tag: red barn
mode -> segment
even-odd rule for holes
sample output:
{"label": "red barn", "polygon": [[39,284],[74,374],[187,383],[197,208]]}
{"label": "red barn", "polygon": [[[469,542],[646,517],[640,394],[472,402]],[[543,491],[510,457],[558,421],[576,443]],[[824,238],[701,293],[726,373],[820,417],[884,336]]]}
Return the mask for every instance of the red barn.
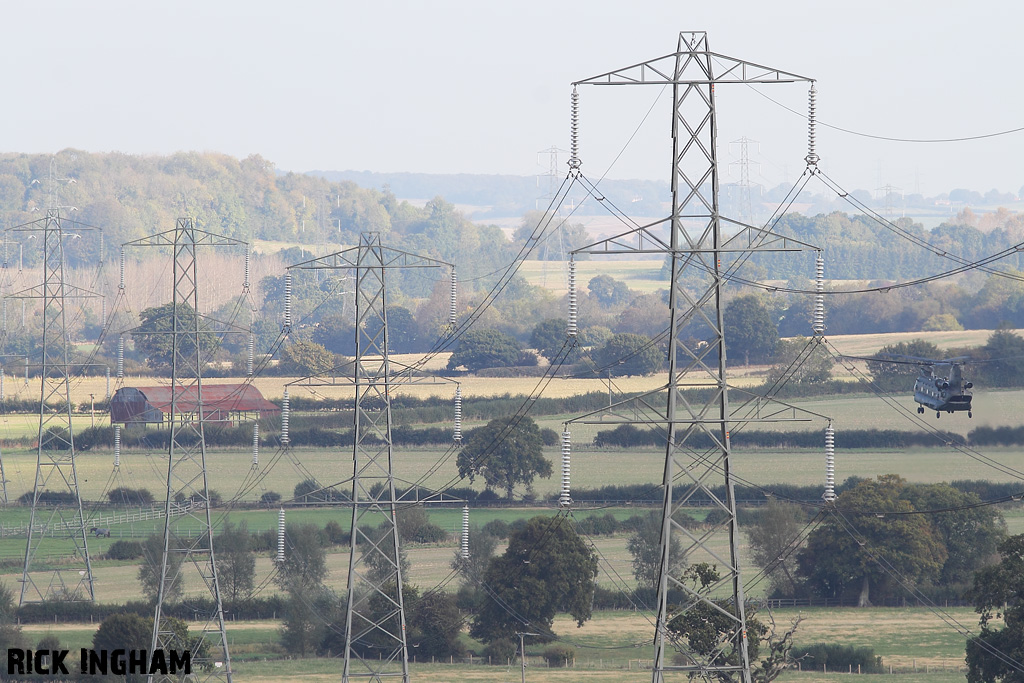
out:
{"label": "red barn", "polygon": [[[207,421],[233,422],[251,420],[279,414],[281,408],[263,398],[258,389],[249,384],[207,384],[202,387],[202,402],[204,415]],[[110,400],[111,422],[129,424],[158,424],[164,422],[164,416],[171,412],[171,386],[157,386],[153,387],[124,387],[116,391]],[[177,412],[198,415],[199,403],[196,387],[179,387],[176,392]]]}

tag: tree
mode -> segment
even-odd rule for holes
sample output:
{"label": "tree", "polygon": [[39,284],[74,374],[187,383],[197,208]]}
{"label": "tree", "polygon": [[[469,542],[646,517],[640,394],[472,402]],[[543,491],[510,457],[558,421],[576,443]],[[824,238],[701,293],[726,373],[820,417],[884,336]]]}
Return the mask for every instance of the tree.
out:
{"label": "tree", "polygon": [[343,354],[351,356],[355,354],[355,330],[353,322],[347,317],[337,313],[324,316],[314,327],[312,333],[312,341],[337,354]]}
{"label": "tree", "polygon": [[746,529],[753,560],[757,565],[768,572],[772,586],[771,594],[792,597],[797,593],[796,574],[796,557],[793,546],[798,540],[805,521],[805,516],[799,506],[770,498],[767,504],[757,516],[753,524]]}
{"label": "tree", "polygon": [[565,347],[567,339],[567,329],[565,320],[552,318],[541,321],[535,325],[531,334],[531,346],[539,351],[539,353],[550,361],[556,357]]}
{"label": "tree", "polygon": [[[707,603],[694,601],[670,620],[667,627],[678,642],[686,643],[687,649],[714,666],[737,666],[741,657],[735,637],[736,621],[730,615],[735,615],[735,607],[730,601],[719,599]],[[795,663],[791,655],[794,636],[803,618],[793,619],[789,628],[780,634],[772,612],[768,610],[769,626],[756,617],[756,608],[750,604],[745,611],[748,656],[751,666],[751,680],[755,683],[770,683]],[[687,568],[682,577],[691,583],[691,590],[705,594],[709,587],[719,582],[721,577],[716,568],[706,563],[698,563]],[[720,671],[714,677],[723,683],[735,683],[734,672]]]}
{"label": "tree", "polygon": [[515,338],[493,329],[471,329],[462,336],[458,346],[449,359],[447,366],[448,370],[454,370],[461,366],[472,372],[491,367],[510,367],[515,365],[520,355],[521,346]]}
{"label": "tree", "polygon": [[590,295],[594,297],[604,306],[615,306],[624,304],[630,299],[630,290],[626,284],[608,275],[599,275],[592,278],[588,283],[588,288]]}
{"label": "tree", "polygon": [[[875,355],[875,359],[866,362],[873,381],[882,391],[901,391],[912,392],[916,378],[921,370],[919,365],[902,357],[930,359],[942,359],[942,351],[934,344],[920,338],[910,341],[884,346]],[[883,359],[892,357],[892,362]]]}
{"label": "tree", "polygon": [[1024,383],[1024,338],[1009,329],[1000,329],[993,332],[982,348],[986,358],[991,359],[982,368],[986,380],[990,385],[1003,387],[1020,386]]}
{"label": "tree", "polygon": [[724,313],[723,332],[729,357],[740,356],[743,360],[743,365],[767,361],[772,356],[779,341],[777,324],[770,311],[761,298],[755,295],[747,295],[735,298],[727,304]]}
{"label": "tree", "polygon": [[564,517],[537,516],[529,520],[523,528],[512,533],[506,553],[493,559],[485,574],[484,583],[489,589],[480,604],[470,629],[470,635],[486,642],[512,637],[528,622],[531,630],[541,633],[541,640],[549,640],[554,616],[559,612],[568,612],[580,626],[591,617],[591,607],[598,569],[597,554],[583,541]]}
{"label": "tree", "polygon": [[[147,364],[154,369],[170,366],[173,340],[171,332],[174,328],[174,303],[169,303],[161,306],[145,309],[139,314],[140,324],[133,332],[133,338],[137,352],[145,354]],[[218,338],[205,319],[200,316],[198,321],[200,354],[204,361],[211,358],[219,346]],[[180,303],[177,308],[179,321],[179,330],[196,330],[197,315],[188,303]],[[187,358],[193,358],[196,352],[194,336],[187,335],[179,335],[179,355]]]}
{"label": "tree", "polygon": [[906,485],[900,497],[907,500],[918,510],[949,510],[927,515],[946,548],[947,557],[937,581],[944,585],[969,583],[976,570],[989,563],[996,557],[998,545],[1005,537],[1005,522],[996,507],[978,505],[982,501],[975,493],[959,491],[946,483],[927,485]]}
{"label": "tree", "polygon": [[660,371],[664,364],[663,353],[655,346],[647,336],[624,333],[613,335],[604,346],[594,355],[594,359],[600,368],[614,376],[629,375],[647,375]]}
{"label": "tree", "polygon": [[[966,654],[968,669],[967,683],[1022,683],[1024,676],[1016,662],[1024,661],[1024,534],[1007,537],[999,544],[1000,563],[978,570],[974,576],[974,584],[971,597],[979,614],[980,635],[967,641]],[[998,629],[993,622],[1001,617],[1005,623]]]}
{"label": "tree", "polygon": [[[155,600],[158,596],[160,585],[164,546],[163,534],[152,534],[143,543],[143,561],[139,567],[138,576],[143,592],[151,599]],[[184,588],[184,576],[181,570],[182,560],[182,553],[173,551],[174,538],[171,538],[172,551],[167,553],[167,581],[164,588],[164,599],[170,603],[181,598]]]}
{"label": "tree", "polygon": [[477,475],[482,475],[488,488],[498,487],[505,490],[507,501],[512,499],[514,488],[518,483],[530,487],[536,476],[547,478],[552,475],[552,464],[543,456],[543,440],[538,426],[530,417],[516,418],[496,418],[483,427],[470,431],[457,459],[460,477],[468,477],[472,483]]}
{"label": "tree", "polygon": [[232,526],[230,521],[226,521],[219,535],[214,538],[214,547],[220,585],[224,598],[235,601],[250,595],[254,586],[256,559],[252,547],[252,539],[247,527],[247,522],[243,521],[236,527]]}
{"label": "tree", "polygon": [[792,382],[801,385],[815,385],[827,383],[832,379],[834,360],[822,344],[815,343],[808,349],[809,341],[801,336],[791,340],[780,340],[772,358],[773,365],[766,380],[766,385],[773,386],[785,376]]}
{"label": "tree", "polygon": [[465,647],[460,640],[463,622],[463,618],[456,604],[455,596],[445,591],[432,591],[422,596],[417,596],[414,590],[407,590],[402,593],[406,598],[409,628],[408,643],[415,655],[425,661],[429,657],[462,657],[465,652]]}
{"label": "tree", "polygon": [[[112,652],[117,649],[128,650],[149,650],[151,645],[153,622],[152,618],[148,619],[137,614],[121,612],[105,618],[93,635],[92,642],[92,648],[97,651]],[[146,677],[140,674],[131,674],[125,677],[125,681],[144,681]]]}
{"label": "tree", "polygon": [[456,549],[451,567],[462,575],[465,585],[475,586],[483,577],[497,546],[497,539],[493,536],[478,527],[471,527],[469,533],[469,558],[462,558],[461,548]]}
{"label": "tree", "polygon": [[[661,567],[660,543],[662,527],[662,516],[660,512],[651,512],[644,518],[643,522],[629,538],[626,546],[632,557],[632,565],[634,575],[640,587],[657,588]],[[681,544],[677,535],[673,535],[670,549],[669,570],[671,575],[678,575],[685,562]]]}
{"label": "tree", "polygon": [[[412,353],[425,350],[424,346],[419,339],[419,329],[412,312],[401,306],[387,306],[386,311],[388,330],[388,343],[389,351],[396,353]],[[379,319],[371,318],[367,324],[367,334],[372,337],[379,332],[381,325]]]}
{"label": "tree", "polygon": [[313,524],[287,526],[286,533],[286,550],[285,557],[275,578],[275,582],[289,594],[282,626],[282,644],[291,652],[303,657],[317,652],[324,638],[326,627],[319,613],[326,599],[323,582],[327,575],[326,552],[321,543],[319,531]]}
{"label": "tree", "polygon": [[[824,597],[837,598],[857,596],[859,606],[869,606],[872,594],[883,597],[894,592],[895,582],[890,572],[898,573],[910,581],[929,581],[938,577],[948,555],[940,537],[924,515],[905,514],[915,509],[910,502],[901,498],[906,482],[896,475],[883,475],[874,480],[864,480],[837,498],[836,507],[844,512],[844,517],[831,516],[809,535],[806,547],[799,552],[797,557],[800,575],[806,578],[812,590]],[[882,566],[875,558],[886,558]]]}
{"label": "tree", "polygon": [[292,376],[313,376],[328,373],[340,364],[339,357],[319,344],[311,341],[298,340],[281,348],[279,368],[282,374]]}

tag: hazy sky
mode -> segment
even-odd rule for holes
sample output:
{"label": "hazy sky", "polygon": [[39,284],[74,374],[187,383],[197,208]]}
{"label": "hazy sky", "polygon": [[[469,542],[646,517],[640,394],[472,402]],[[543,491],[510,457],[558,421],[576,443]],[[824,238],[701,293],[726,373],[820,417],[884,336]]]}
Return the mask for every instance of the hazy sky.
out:
{"label": "hazy sky", "polygon": [[[3,152],[52,152],[65,148],[140,153],[209,150],[242,157],[257,152],[284,170],[344,170],[535,174],[549,162],[536,153],[552,146],[567,148],[570,82],[672,52],[680,30],[707,30],[712,50],[818,79],[820,121],[877,135],[923,138],[970,136],[1024,126],[1023,88],[1015,78],[1024,48],[1019,35],[1024,6],[1011,1],[757,2],[492,0],[409,2],[262,2],[258,1],[90,2],[6,2],[0,10],[4,95],[0,119]],[[818,148],[827,172],[848,188],[874,189],[887,184],[929,195],[959,187],[1016,192],[1024,183],[1024,133],[956,144],[882,143],[822,128]],[[633,88],[589,88],[582,90],[582,157],[588,177],[668,179],[669,94],[650,86]],[[752,179],[772,185],[803,169],[806,123],[743,86],[730,86],[718,94],[722,162],[738,159],[741,136],[759,141],[749,146]],[[806,106],[806,85],[763,87],[764,93],[802,112]],[[657,103],[631,144],[626,143],[657,99]]]}

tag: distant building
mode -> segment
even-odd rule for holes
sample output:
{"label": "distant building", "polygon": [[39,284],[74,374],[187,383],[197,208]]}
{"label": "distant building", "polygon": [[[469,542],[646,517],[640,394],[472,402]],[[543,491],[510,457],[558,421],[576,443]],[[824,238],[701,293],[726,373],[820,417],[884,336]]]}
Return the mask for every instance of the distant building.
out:
{"label": "distant building", "polygon": [[[264,398],[254,386],[247,384],[218,384],[202,386],[204,415],[207,421],[228,422],[246,421],[280,414],[280,408]],[[165,416],[171,412],[171,386],[157,386],[153,387],[124,387],[117,390],[111,398],[110,405],[111,422],[129,425],[148,424],[162,424]],[[178,387],[176,399],[178,413],[191,413],[198,416],[199,405],[196,387]]]}

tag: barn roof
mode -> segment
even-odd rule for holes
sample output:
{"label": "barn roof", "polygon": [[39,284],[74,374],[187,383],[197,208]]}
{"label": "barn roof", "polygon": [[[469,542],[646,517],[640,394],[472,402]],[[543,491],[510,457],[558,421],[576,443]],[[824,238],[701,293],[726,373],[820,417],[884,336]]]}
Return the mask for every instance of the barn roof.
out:
{"label": "barn roof", "polygon": [[[279,412],[281,408],[264,398],[257,388],[249,384],[204,384],[202,388],[203,405],[206,411],[216,410],[238,412],[254,411],[269,412]],[[171,386],[154,386],[152,387],[132,387],[143,394],[147,402],[154,408],[164,413],[171,413]],[[195,412],[198,408],[198,400],[197,387],[178,387],[177,392],[178,412]]]}

